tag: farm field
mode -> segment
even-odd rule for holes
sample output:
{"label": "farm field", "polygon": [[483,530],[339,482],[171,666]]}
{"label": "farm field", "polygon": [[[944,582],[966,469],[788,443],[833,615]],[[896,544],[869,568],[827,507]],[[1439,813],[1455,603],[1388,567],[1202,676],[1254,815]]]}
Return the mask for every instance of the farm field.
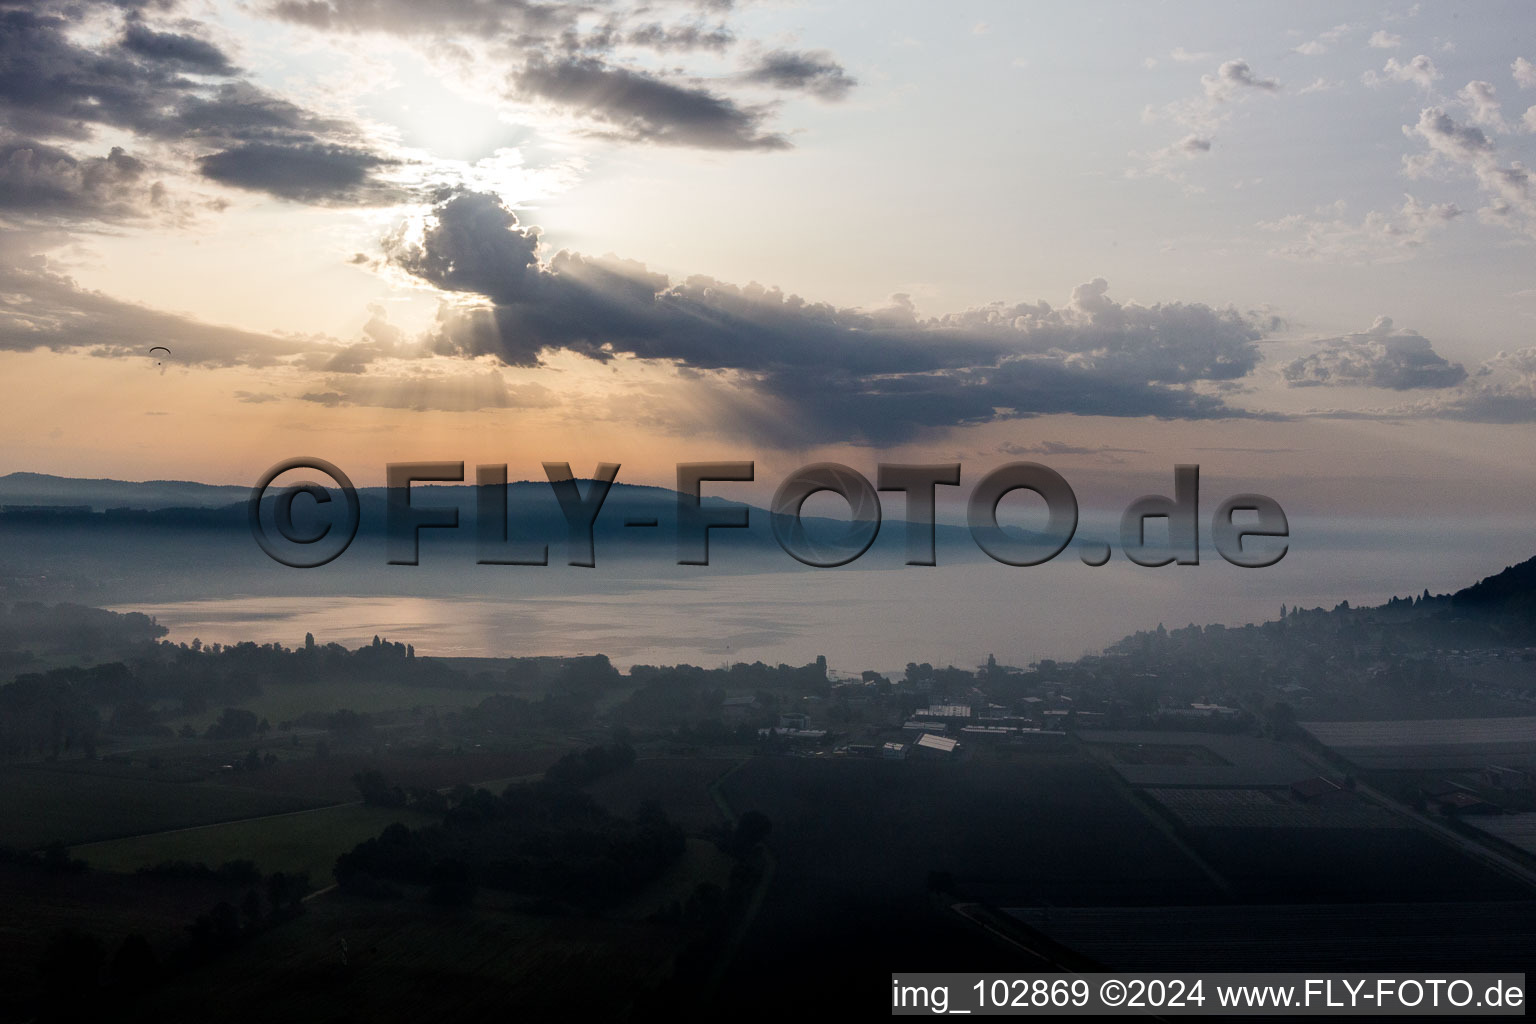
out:
{"label": "farm field", "polygon": [[[724,781],[721,791],[737,814],[758,809],[774,823],[767,841],[776,862],[770,889],[727,973],[723,988],[762,991],[769,979],[818,974],[832,958],[850,974],[863,970],[1034,970],[1042,966],[963,921],[947,905],[956,898],[998,905],[1197,904],[1222,899],[1206,876],[1124,796],[1098,761],[1074,752],[963,762],[928,762],[851,759],[756,758]],[[937,899],[929,892],[930,872],[951,873],[956,895]]]}
{"label": "farm field", "polygon": [[1493,836],[1521,850],[1536,855],[1536,812],[1524,812],[1513,814],[1480,816],[1464,822],[1468,826]]}
{"label": "farm field", "polygon": [[1535,895],[1530,888],[1461,853],[1433,835],[1420,829],[1342,828],[1227,828],[1192,828],[1196,848],[1233,887],[1239,902],[1268,903],[1346,903],[1529,900]]}
{"label": "farm field", "polygon": [[300,810],[318,803],[301,795],[278,790],[262,792],[205,781],[171,781],[49,766],[14,766],[0,770],[0,821],[4,821],[4,844],[23,849],[36,848],[58,840],[67,845]]}
{"label": "farm field", "polygon": [[37,1010],[31,1003],[39,982],[39,965],[49,943],[60,930],[74,928],[97,938],[109,958],[129,934],[142,934],[162,960],[186,939],[186,929],[193,919],[221,900],[238,901],[244,888],[206,880],[166,880],[98,873],[52,873],[0,864],[0,1020],[28,1020]]}
{"label": "farm field", "polygon": [[1168,786],[1239,787],[1285,786],[1316,774],[1316,770],[1298,757],[1289,747],[1277,741],[1241,735],[1168,732],[1094,730],[1083,737],[1090,750],[1105,758],[1110,767],[1130,785],[1151,787]]}
{"label": "farm field", "polygon": [[[354,682],[338,683],[264,684],[260,695],[232,706],[245,708],[266,719],[274,726],[312,712],[332,712],[343,708],[362,713],[375,713],[402,709],[431,708],[444,712],[478,704],[496,691],[486,689],[413,686],[387,681],[370,681],[365,684]],[[190,724],[201,732],[218,719],[224,705],[220,705],[198,713],[169,720],[172,725]]]}
{"label": "farm field", "polygon": [[519,1019],[616,1019],[627,1015],[648,990],[668,979],[685,934],[675,927],[623,920],[531,915],[483,893],[472,908],[436,908],[414,896],[402,901],[372,902],[333,892],[310,903],[303,917],[255,938],[249,945],[179,980],[159,995],[148,1016],[161,1021],[206,1021],[208,992],[218,992],[221,1021],[326,1020],[462,1020],[503,1018],[514,1005]]}
{"label": "farm field", "polygon": [[402,787],[440,789],[464,783],[478,785],[494,780],[504,786],[506,780],[541,773],[577,744],[569,744],[531,745],[506,751],[490,750],[445,751],[430,753],[385,750],[380,753],[333,754],[323,760],[312,756],[289,757],[259,771],[225,777],[220,784],[266,792],[298,794],[316,803],[350,802],[359,796],[353,778],[359,771],[379,770],[390,784]]}
{"label": "farm field", "polygon": [[305,872],[316,890],[331,884],[335,859],[358,843],[377,835],[388,825],[397,821],[415,827],[435,821],[438,817],[403,808],[383,808],[354,803],[215,825],[181,829],[78,846],[71,853],[101,871],[128,872],[172,860],[204,863],[213,866],[236,859],[252,861],[263,874]]}
{"label": "farm field", "polygon": [[1462,970],[1471,962],[1481,970],[1524,971],[1536,953],[1536,904],[1528,902],[1464,903],[1408,903],[1314,905],[1310,904],[1135,908],[1033,908],[1009,910],[1010,915],[1114,971],[1317,971],[1438,972]]}
{"label": "farm field", "polygon": [[1536,760],[1536,717],[1513,717],[1343,722],[1304,722],[1301,726],[1319,742],[1365,770],[1378,772],[1409,771],[1474,771],[1488,764],[1524,764]]}

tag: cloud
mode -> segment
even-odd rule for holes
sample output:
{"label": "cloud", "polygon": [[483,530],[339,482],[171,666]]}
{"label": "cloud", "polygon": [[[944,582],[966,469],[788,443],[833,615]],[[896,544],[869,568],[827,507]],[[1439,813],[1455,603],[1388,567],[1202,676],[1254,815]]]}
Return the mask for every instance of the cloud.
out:
{"label": "cloud", "polygon": [[1536,88],[1536,66],[1522,56],[1515,60],[1511,66],[1512,75],[1519,88]]}
{"label": "cloud", "polygon": [[1321,341],[1322,350],[1293,361],[1282,368],[1282,375],[1290,387],[1346,385],[1399,390],[1453,388],[1468,378],[1463,365],[1450,363],[1435,352],[1429,340],[1411,330],[1394,330],[1392,319],[1379,316],[1371,327],[1365,331]]}
{"label": "cloud", "polygon": [[1487,203],[1479,212],[1480,218],[1487,222],[1503,224],[1512,229],[1536,236],[1536,199],[1527,169],[1517,161],[1503,164],[1492,141],[1479,127],[1458,122],[1439,107],[1423,108],[1417,123],[1403,128],[1404,134],[1426,144],[1426,153],[1405,157],[1405,171],[1411,176],[1426,176],[1438,167],[1458,168],[1471,173],[1487,198]]}
{"label": "cloud", "polygon": [[1397,418],[1411,416],[1493,424],[1519,424],[1536,423],[1536,346],[1512,351],[1502,351],[1479,366],[1476,372],[1457,388],[1385,414]]}
{"label": "cloud", "polygon": [[225,76],[234,74],[236,70],[222,51],[215,45],[193,35],[154,31],[145,25],[136,12],[131,12],[122,39],[123,49],[164,65],[175,66],[190,72]]}
{"label": "cloud", "polygon": [[1222,64],[1215,75],[1202,75],[1202,85],[1207,96],[1218,101],[1224,101],[1236,92],[1246,89],[1254,89],[1270,92],[1276,91],[1281,87],[1276,80],[1258,78],[1245,60],[1235,59]]}
{"label": "cloud", "polygon": [[1295,214],[1258,224],[1261,229],[1291,238],[1271,251],[1271,255],[1294,260],[1362,264],[1403,261],[1414,257],[1436,231],[1445,227],[1464,213],[1455,203],[1427,204],[1406,193],[1402,206],[1392,212],[1369,211],[1357,222],[1344,216],[1346,205],[1341,201],[1314,216]]}
{"label": "cloud", "polygon": [[423,371],[389,375],[372,374],[362,377],[329,379],[325,384],[326,391],[301,394],[301,400],[332,407],[354,405],[422,411],[467,412],[496,408],[544,408],[557,404],[553,392],[535,383],[510,388],[501,373],[492,367],[477,372],[440,374]]}
{"label": "cloud", "polygon": [[624,38],[628,45],[652,49],[662,53],[700,50],[721,53],[730,48],[736,40],[735,34],[724,26],[706,27],[697,23],[672,26],[666,26],[653,21],[630,30]]}
{"label": "cloud", "polygon": [[836,101],[844,99],[857,82],[845,72],[843,67],[824,52],[803,53],[777,49],[761,57],[742,75],[745,81],[762,84],[789,91],[803,91],[825,101]]}
{"label": "cloud", "polygon": [[[568,115],[597,122],[600,136],[620,141],[731,150],[773,150],[790,146],[784,135],[766,127],[775,106],[746,104],[730,93],[739,88],[805,93],[830,102],[844,98],[856,82],[826,51],[772,50],[752,61],[739,74],[705,78],[682,67],[656,68],[650,54],[726,53],[738,44],[737,34],[727,22],[731,3],[669,5],[633,2],[553,4],[519,0],[453,0],[438,4],[416,4],[390,0],[280,0],[262,6],[263,13],[325,32],[383,32],[420,42],[436,59],[457,61],[471,78],[500,73],[510,85],[510,100],[552,106]],[[686,12],[676,20],[657,19],[675,7]]]}
{"label": "cloud", "polygon": [[1382,49],[1394,49],[1402,45],[1404,37],[1382,30],[1378,30],[1368,39],[1368,45],[1373,48]]}
{"label": "cloud", "polygon": [[1208,153],[1212,150],[1217,133],[1231,120],[1233,103],[1252,93],[1275,93],[1281,88],[1277,81],[1257,77],[1245,60],[1235,59],[1222,63],[1214,75],[1208,74],[1201,77],[1202,90],[1198,96],[1170,103],[1159,109],[1148,107],[1142,117],[1148,121],[1167,120],[1183,128],[1186,134],[1158,150],[1131,153],[1141,166],[1126,171],[1128,177],[1156,174],[1181,183],[1184,179],[1182,168],[1191,159]]}
{"label": "cloud", "polygon": [[[382,307],[370,306],[371,318],[363,330],[363,339],[345,346],[328,337],[261,333],[219,325],[125,301],[83,288],[50,266],[46,259],[18,248],[18,236],[0,233],[0,350],[78,352],[109,359],[147,357],[152,346],[170,347],[177,366],[212,368],[241,366],[329,372],[361,370],[378,359],[416,359],[431,354],[403,341],[400,330],[384,320]],[[256,393],[240,392],[235,396],[244,403],[274,400]]]}
{"label": "cloud", "polygon": [[200,158],[197,163],[205,178],[243,189],[263,192],[285,199],[319,205],[346,204],[385,205],[405,199],[407,192],[379,181],[374,175],[379,169],[396,166],[399,162],[360,148],[319,143],[283,144],[257,142],[241,144]]}
{"label": "cloud", "polygon": [[[71,1],[0,10],[0,117],[14,137],[44,140],[58,152],[66,141],[89,139],[101,129],[120,131],[161,146],[169,157],[188,160],[212,179],[303,201],[375,201],[379,195],[371,176],[390,162],[376,155],[358,127],[344,120],[319,116],[246,81],[218,46],[189,31],[160,31],[145,21],[149,5],[123,13],[118,5],[90,0]],[[361,171],[363,182],[338,188],[335,162],[318,158],[318,154],[354,153],[353,173]],[[64,208],[47,190],[34,193],[56,214]],[[100,204],[80,204],[81,215],[99,216]],[[98,30],[87,37],[74,30],[85,20]],[[92,167],[87,157],[65,152],[79,167]],[[249,156],[251,169],[234,166]]]}
{"label": "cloud", "polygon": [[1325,53],[1346,36],[1354,31],[1356,27],[1349,24],[1339,24],[1315,38],[1294,48],[1294,52],[1308,56],[1313,56]]}
{"label": "cloud", "polygon": [[566,350],[604,361],[624,356],[671,364],[684,374],[702,374],[778,411],[771,424],[780,441],[855,438],[867,443],[892,443],[924,430],[1050,413],[1204,419],[1247,415],[1200,388],[1247,375],[1258,362],[1257,342],[1266,327],[1234,311],[1183,303],[1149,306],[1116,303],[1102,278],[1077,288],[1069,305],[1057,310],[1045,303],[998,304],[947,316],[922,319],[903,296],[875,312],[835,307],[753,284],[742,288],[698,275],[677,281],[616,258],[593,259],[566,251],[545,256],[536,229],[526,227],[494,196],[462,191],[442,199],[417,242],[399,234],[385,241],[393,264],[459,298],[444,305],[429,343],[435,351],[468,356],[490,355],[512,366],[536,366],[545,352]]}
{"label": "cloud", "polygon": [[7,139],[0,135],[0,210],[23,220],[85,220],[118,221],[138,218],[157,201],[157,187],[146,181],[146,165],[120,147],[113,147],[106,156],[78,158],[62,149],[29,139]]}
{"label": "cloud", "polygon": [[159,311],[79,288],[72,280],[51,270],[39,257],[17,262],[0,261],[0,349],[18,351],[45,349],[56,351],[83,350],[104,358],[145,357],[152,346],[169,346],[178,364],[214,367],[239,365],[270,366],[300,352],[323,347],[312,340],[275,336],[204,323],[184,316]]}
{"label": "cloud", "polygon": [[1458,92],[1458,97],[1468,109],[1472,122],[1497,132],[1508,132],[1510,128],[1503,118],[1494,86],[1486,81],[1473,80]]}
{"label": "cloud", "polygon": [[1208,52],[1192,52],[1182,47],[1177,47],[1168,54],[1172,60],[1182,63],[1197,63],[1207,61],[1212,55]]}
{"label": "cloud", "polygon": [[1406,63],[1399,62],[1395,57],[1388,59],[1381,73],[1367,71],[1362,76],[1362,80],[1367,86],[1376,87],[1393,82],[1415,84],[1425,91],[1431,90],[1434,84],[1441,76],[1432,59],[1423,54],[1418,54]]}
{"label": "cloud", "polygon": [[762,131],[766,109],[743,107],[698,85],[674,83],[644,72],[608,65],[594,58],[564,58],[552,61],[536,59],[511,77],[515,92],[523,98],[541,100],[611,125],[613,135],[631,141],[721,149],[783,149],[789,145],[783,136]]}
{"label": "cloud", "polygon": [[1074,456],[1093,456],[1110,463],[1119,464],[1125,462],[1119,456],[1123,454],[1147,454],[1147,450],[1099,445],[1095,446],[1077,445],[1055,441],[1044,441],[1034,445],[1023,445],[1010,442],[999,445],[997,451],[1002,454],[1014,456],[1040,456],[1051,457]]}

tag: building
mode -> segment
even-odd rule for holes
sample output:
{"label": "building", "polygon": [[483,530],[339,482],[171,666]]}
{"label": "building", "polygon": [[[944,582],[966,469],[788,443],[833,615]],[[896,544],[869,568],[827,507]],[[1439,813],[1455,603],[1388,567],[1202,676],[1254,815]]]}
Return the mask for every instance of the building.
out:
{"label": "building", "polygon": [[759,738],[788,740],[797,742],[818,743],[824,740],[827,734],[826,730],[771,728],[759,728],[758,732]]}
{"label": "building", "polygon": [[952,720],[971,719],[973,710],[967,705],[945,704],[947,705],[932,705],[924,709],[919,709],[914,713],[916,717]]}
{"label": "building", "polygon": [[1291,783],[1289,787],[1291,793],[1301,801],[1311,801],[1321,799],[1337,793],[1342,792],[1342,787],[1331,780],[1320,776],[1316,776]]}
{"label": "building", "polygon": [[1530,792],[1533,787],[1532,773],[1527,770],[1490,764],[1481,771],[1481,779],[1487,786],[1505,792]]}
{"label": "building", "polygon": [[1017,735],[1019,727],[1010,727],[983,725],[964,726],[960,731],[962,738],[969,740],[974,740],[990,742],[1000,742]]}
{"label": "building", "polygon": [[907,758],[909,750],[909,745],[896,742],[886,742],[881,749],[881,757],[885,759],[896,759],[903,760]]}
{"label": "building", "polygon": [[926,756],[934,756],[951,757],[955,755],[959,747],[959,742],[954,739],[937,735],[932,733],[923,733],[913,745],[915,751]]}
{"label": "building", "polygon": [[759,706],[756,696],[725,697],[721,705],[721,716],[727,723],[740,722],[749,718],[758,710]]}
{"label": "building", "polygon": [[1431,802],[1440,813],[1448,816],[1494,814],[1500,814],[1502,809],[1473,793],[1458,791],[1433,798]]}

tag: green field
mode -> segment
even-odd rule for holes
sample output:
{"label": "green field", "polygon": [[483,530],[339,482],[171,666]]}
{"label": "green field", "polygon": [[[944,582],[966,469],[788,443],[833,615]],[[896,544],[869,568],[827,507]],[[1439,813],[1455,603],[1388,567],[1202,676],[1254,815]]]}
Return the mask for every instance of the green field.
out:
{"label": "green field", "polygon": [[230,860],[252,860],[261,872],[307,872],[314,888],[323,888],[332,882],[331,870],[337,857],[364,840],[378,835],[387,825],[399,821],[416,828],[437,818],[406,809],[379,808],[355,803],[203,827],[181,829],[75,847],[72,854],[100,870],[128,872],[170,860],[201,862],[214,866]]}
{"label": "green field", "polygon": [[60,766],[16,766],[0,771],[0,844],[29,850],[57,840],[67,845],[300,810],[316,804],[295,794],[274,791],[262,792],[202,781],[164,781],[152,778],[123,776]]}
{"label": "green field", "polygon": [[[297,719],[306,713],[335,711],[344,708],[363,713],[375,713],[400,709],[435,708],[440,712],[477,705],[493,692],[483,689],[410,686],[398,683],[370,681],[366,683],[349,682],[345,683],[264,684],[260,695],[233,706],[243,707],[266,719],[275,727],[281,722]],[[225,705],[219,704],[196,714],[167,720],[176,728],[185,723],[201,731],[217,720]]]}

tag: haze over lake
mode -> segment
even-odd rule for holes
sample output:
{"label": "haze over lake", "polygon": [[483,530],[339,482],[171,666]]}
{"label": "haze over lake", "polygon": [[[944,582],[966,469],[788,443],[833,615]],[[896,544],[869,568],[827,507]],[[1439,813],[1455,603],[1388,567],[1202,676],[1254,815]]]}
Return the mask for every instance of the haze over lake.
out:
{"label": "haze over lake", "polygon": [[[421,655],[455,656],[607,654],[617,665],[751,661],[798,664],[824,653],[835,671],[898,670],[908,661],[974,666],[991,653],[1005,663],[1077,658],[1137,630],[1210,623],[1234,626],[1273,619],[1282,603],[1306,607],[1374,603],[1443,580],[1474,580],[1500,568],[1468,544],[1428,548],[1405,541],[1394,551],[1342,559],[1336,541],[1319,547],[1302,534],[1279,565],[1255,570],[1234,568],[1208,552],[1199,566],[1140,567],[1119,556],[1099,569],[1082,565],[1070,550],[1043,566],[1017,567],[994,563],[973,552],[934,567],[803,569],[784,556],[777,571],[746,572],[667,565],[664,558],[602,562],[596,568],[464,566],[393,567],[393,574],[369,577],[378,589],[356,594],[326,592],[296,570],[278,568],[261,593],[154,602],[118,602],[114,609],[144,611],[169,627],[171,641],[300,643],[309,631],[320,641],[355,646],[377,634],[414,644]],[[1527,538],[1516,532],[1493,541],[1507,562],[1519,558]]]}

